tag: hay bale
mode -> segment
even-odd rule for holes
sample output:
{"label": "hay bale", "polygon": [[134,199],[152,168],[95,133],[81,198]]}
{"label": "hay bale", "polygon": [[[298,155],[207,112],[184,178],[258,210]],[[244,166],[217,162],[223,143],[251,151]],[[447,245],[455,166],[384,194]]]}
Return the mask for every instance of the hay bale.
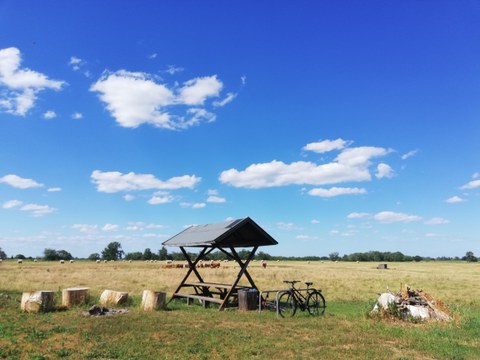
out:
{"label": "hay bale", "polygon": [[377,269],[388,269],[388,265],[385,263],[381,264],[380,263],[377,267]]}
{"label": "hay bale", "polygon": [[125,303],[128,299],[128,293],[126,292],[122,292],[110,290],[104,290],[101,295],[100,298],[100,304],[104,306],[109,305],[114,305],[112,306],[119,305]]}
{"label": "hay bale", "polygon": [[88,302],[89,294],[89,288],[68,288],[62,290],[62,305],[67,307],[71,307],[73,306],[86,304]]}
{"label": "hay bale", "polygon": [[50,311],[54,309],[54,292],[50,291],[40,290],[42,291],[28,292],[23,292],[21,300],[21,310],[25,312],[34,312],[32,313],[45,312]]}
{"label": "hay bale", "polygon": [[159,310],[165,308],[166,294],[165,292],[149,290],[144,290],[143,293],[142,298],[142,302],[141,306],[144,311]]}

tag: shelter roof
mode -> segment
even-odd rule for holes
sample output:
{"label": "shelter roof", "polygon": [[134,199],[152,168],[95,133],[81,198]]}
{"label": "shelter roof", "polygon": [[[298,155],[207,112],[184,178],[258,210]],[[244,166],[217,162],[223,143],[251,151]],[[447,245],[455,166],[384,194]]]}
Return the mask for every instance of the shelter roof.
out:
{"label": "shelter roof", "polygon": [[198,225],[192,226],[174,236],[163,243],[166,246],[193,247],[249,247],[275,245],[279,243],[271,237],[271,236],[250,218],[248,217],[242,219],[232,220],[214,224]]}

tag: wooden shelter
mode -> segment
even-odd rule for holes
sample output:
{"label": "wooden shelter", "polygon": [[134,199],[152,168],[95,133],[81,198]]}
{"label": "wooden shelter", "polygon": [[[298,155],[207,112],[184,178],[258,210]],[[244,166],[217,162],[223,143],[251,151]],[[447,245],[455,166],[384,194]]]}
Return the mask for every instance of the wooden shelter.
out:
{"label": "wooden shelter", "polygon": [[[259,247],[279,244],[274,239],[250,218],[246,217],[242,219],[232,220],[220,223],[192,226],[181,232],[163,243],[164,246],[178,246],[185,257],[188,264],[188,269],[187,273],[173,294],[171,300],[178,298],[197,299],[205,304],[212,303],[220,304],[219,310],[223,310],[229,306],[234,306],[238,300],[238,291],[244,289],[253,289],[258,290],[247,269],[256,252]],[[197,265],[209,254],[214,250],[218,250],[222,252],[230,259],[239,264],[239,271],[232,284],[225,284],[210,282],[203,279],[197,269]],[[200,252],[193,262],[185,248],[192,247],[201,248]],[[242,261],[235,249],[240,248],[250,248],[248,258]],[[243,286],[238,284],[244,275],[250,286]],[[193,273],[195,281],[187,281]]]}

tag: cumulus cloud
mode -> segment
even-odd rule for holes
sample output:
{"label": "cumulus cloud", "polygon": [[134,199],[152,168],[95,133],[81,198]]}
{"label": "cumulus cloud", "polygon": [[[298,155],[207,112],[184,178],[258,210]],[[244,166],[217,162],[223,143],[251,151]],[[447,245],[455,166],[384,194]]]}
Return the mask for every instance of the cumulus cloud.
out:
{"label": "cumulus cloud", "polygon": [[9,174],[4,176],[0,178],[0,183],[4,183],[16,188],[23,189],[40,187],[44,186],[43,184],[39,183],[34,180],[25,178],[22,178],[18,176],[13,174]]}
{"label": "cumulus cloud", "polygon": [[462,198],[458,196],[454,196],[449,198],[445,201],[448,203],[458,203],[466,201]]}
{"label": "cumulus cloud", "polygon": [[180,205],[181,207],[188,208],[198,209],[206,207],[206,204],[204,203],[197,203],[181,202]]}
{"label": "cumulus cloud", "polygon": [[[207,99],[219,96],[224,84],[215,75],[195,78],[187,81],[179,88],[170,88],[165,84],[158,83],[155,78],[146,73],[121,70],[113,73],[106,73],[95,83],[90,87],[90,91],[97,92],[111,114],[122,127],[135,128],[143,124],[148,124],[161,128],[173,130],[184,129],[198,124],[203,121],[210,122],[215,121],[215,115],[202,107]],[[184,115],[178,114],[180,106],[187,106]]]}
{"label": "cumulus cloud", "polygon": [[71,117],[71,118],[75,120],[79,120],[83,118],[83,114],[79,112],[76,112],[72,114]]}
{"label": "cumulus cloud", "polygon": [[23,203],[22,201],[16,200],[11,200],[3,203],[2,208],[6,209],[10,209],[21,206]]}
{"label": "cumulus cloud", "polygon": [[403,160],[405,160],[416,155],[418,151],[419,150],[412,150],[402,155],[401,158]]}
{"label": "cumulus cloud", "polygon": [[295,238],[299,240],[306,240],[304,241],[313,240],[317,240],[318,238],[317,236],[301,235],[297,235]]}
{"label": "cumulus cloud", "polygon": [[277,222],[276,226],[277,224],[278,229],[283,230],[289,231],[296,230],[303,230],[303,228],[297,226],[293,223],[289,222],[291,223],[281,222]]}
{"label": "cumulus cloud", "polygon": [[381,163],[377,165],[377,171],[375,175],[376,177],[380,179],[383,178],[392,178],[394,175],[394,171],[389,165],[384,163]]}
{"label": "cumulus cloud", "polygon": [[14,115],[23,116],[34,106],[38,93],[47,89],[60,90],[65,83],[64,81],[52,80],[45,75],[27,68],[20,68],[22,59],[19,49],[11,46],[10,48],[0,49],[0,89],[4,89],[0,94],[0,109],[6,112]]}
{"label": "cumulus cloud", "polygon": [[54,112],[56,111],[48,110],[50,111],[47,111],[42,115],[44,119],[48,119],[47,120],[55,118],[58,115]]}
{"label": "cumulus cloud", "polygon": [[338,187],[333,187],[328,189],[322,188],[316,188],[312,189],[307,193],[312,196],[325,197],[330,198],[328,197],[333,197],[341,195],[352,195],[365,194],[367,193],[366,189],[362,188],[358,188]]}
{"label": "cumulus cloud", "polygon": [[58,192],[62,191],[62,188],[58,187],[51,187],[53,188],[48,188],[47,191],[50,192]]}
{"label": "cumulus cloud", "polygon": [[179,72],[181,72],[185,70],[183,67],[181,67],[173,65],[168,65],[166,70],[164,71],[172,75],[173,75]]}
{"label": "cumulus cloud", "polygon": [[83,233],[95,233],[98,231],[99,227],[98,225],[82,224],[74,224],[70,227]]}
{"label": "cumulus cloud", "polygon": [[478,180],[473,180],[462,186],[461,189],[472,189],[480,187],[480,179]]}
{"label": "cumulus cloud", "polygon": [[130,194],[125,194],[123,197],[125,201],[133,201],[135,198],[135,196]]}
{"label": "cumulus cloud", "polygon": [[287,164],[281,161],[274,160],[268,163],[252,164],[244,170],[231,169],[223,171],[220,175],[219,180],[223,183],[237,187],[252,188],[263,188],[283,186],[295,184],[298,185],[322,185],[349,182],[369,181],[371,178],[369,167],[373,158],[384,156],[389,153],[389,150],[378,147],[365,147],[346,148],[331,162],[319,165],[312,162],[300,161]]}
{"label": "cumulus cloud", "polygon": [[316,219],[312,219],[311,222],[313,224],[318,224],[321,222]]}
{"label": "cumulus cloud", "polygon": [[406,214],[404,213],[400,213],[388,211],[384,211],[378,213],[374,215],[374,219],[382,223],[386,223],[405,222],[403,223],[417,221],[421,220],[420,216]]}
{"label": "cumulus cloud", "polygon": [[56,209],[48,206],[49,205],[28,204],[26,204],[19,209],[23,211],[30,213],[33,217],[41,217],[52,213],[56,211]]}
{"label": "cumulus cloud", "polygon": [[91,178],[92,182],[96,185],[97,191],[102,192],[110,193],[157,189],[160,190],[173,190],[183,188],[193,188],[200,182],[201,178],[194,175],[186,175],[177,177],[173,177],[165,181],[160,180],[151,174],[137,174],[133,172],[125,174],[116,171],[112,172],[105,172],[98,170],[92,171]]}
{"label": "cumulus cloud", "polygon": [[370,215],[369,213],[361,212],[354,212],[347,215],[348,220],[349,219],[353,219],[364,218],[371,216]]}
{"label": "cumulus cloud", "polygon": [[102,231],[108,232],[111,231],[117,231],[119,229],[119,225],[113,224],[106,224],[102,227]]}
{"label": "cumulus cloud", "polygon": [[226,201],[226,199],[225,198],[213,195],[212,195],[207,198],[207,202],[214,203],[225,203]]}
{"label": "cumulus cloud", "polygon": [[169,203],[173,201],[174,200],[173,196],[169,195],[164,195],[166,196],[154,196],[148,200],[148,203],[152,205],[155,205]]}
{"label": "cumulus cloud", "polygon": [[317,142],[310,143],[303,147],[303,150],[307,151],[311,151],[317,153],[323,153],[328,152],[334,150],[340,150],[346,147],[350,142],[339,138],[335,140],[325,140]]}
{"label": "cumulus cloud", "polygon": [[426,221],[425,220],[425,224],[430,225],[438,225],[445,224],[449,223],[449,220],[441,217],[435,217],[430,219]]}

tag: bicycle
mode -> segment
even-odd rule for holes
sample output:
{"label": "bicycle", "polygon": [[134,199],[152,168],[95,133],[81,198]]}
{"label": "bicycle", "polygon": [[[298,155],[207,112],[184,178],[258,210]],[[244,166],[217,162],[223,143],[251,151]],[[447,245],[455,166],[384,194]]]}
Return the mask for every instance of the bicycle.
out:
{"label": "bicycle", "polygon": [[321,291],[310,287],[314,282],[305,282],[307,289],[299,289],[295,288],[295,284],[301,281],[293,280],[290,281],[286,280],[282,282],[291,284],[290,289],[282,293],[278,299],[278,313],[283,317],[289,317],[294,316],[298,308],[302,311],[308,311],[310,315],[318,316],[324,314],[326,306],[325,299],[321,293]]}

